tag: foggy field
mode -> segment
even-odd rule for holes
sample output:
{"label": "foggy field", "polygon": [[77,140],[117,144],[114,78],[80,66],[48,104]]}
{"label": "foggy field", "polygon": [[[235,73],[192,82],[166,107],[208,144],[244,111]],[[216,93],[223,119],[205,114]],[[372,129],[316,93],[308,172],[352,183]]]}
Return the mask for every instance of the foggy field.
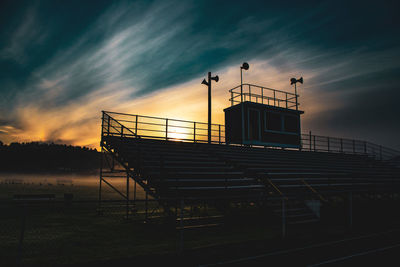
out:
{"label": "foggy field", "polygon": [[[98,174],[27,174],[5,173],[0,173],[0,200],[11,200],[15,194],[55,194],[56,199],[62,200],[64,197],[64,193],[73,193],[73,200],[97,200],[98,196],[99,178]],[[119,195],[114,191],[107,187],[103,187],[103,199],[120,199]],[[126,179],[116,179],[112,182],[118,188],[122,190],[125,189],[126,183]],[[138,185],[137,190],[138,197],[142,197],[145,195]]]}
{"label": "foggy field", "polygon": [[[111,259],[116,259],[163,254],[176,254],[178,250],[179,232],[175,228],[156,220],[147,224],[143,224],[144,214],[140,213],[134,216],[129,220],[124,219],[125,211],[124,206],[106,207],[102,216],[96,214],[97,203],[91,202],[87,203],[74,203],[70,206],[66,206],[62,203],[42,203],[26,208],[26,227],[22,253],[22,262],[27,265],[34,265],[53,266],[57,264],[78,263]],[[243,241],[268,239],[279,236],[279,229],[269,228],[255,223],[255,227],[244,229],[240,227],[223,227],[185,231],[185,248],[190,249],[234,243]],[[7,266],[15,263],[17,256],[18,241],[20,236],[24,207],[18,204],[3,203],[0,207],[2,216],[0,224],[0,257]]]}
{"label": "foggy field", "polygon": [[[154,254],[178,253],[179,232],[174,227],[157,218],[151,220],[149,224],[143,224],[144,216],[144,202],[137,202],[138,213],[133,212],[129,220],[125,219],[125,202],[112,202],[104,204],[101,215],[98,214],[98,176],[92,176],[80,177],[72,175],[53,175],[1,174],[0,179],[0,257],[2,265],[8,266],[16,263],[18,252],[18,247],[24,215],[26,222],[22,252],[22,262],[26,265],[33,265],[54,266],[54,264],[67,264],[133,257]],[[259,224],[255,223],[256,227],[245,229],[238,227],[223,227],[185,231],[185,249],[192,249],[215,245],[219,245],[251,240],[257,240],[279,236],[279,229],[266,228]],[[53,201],[40,201],[32,202],[27,205],[20,201],[13,200],[13,194],[38,194],[40,193],[55,194],[57,198]],[[121,200],[120,196],[110,190],[103,190],[104,199],[115,200]],[[148,206],[153,218],[159,215],[157,203],[151,202]],[[73,193],[74,200],[73,204],[64,202],[64,193]],[[144,199],[143,191],[138,188],[138,198]],[[121,180],[120,187],[126,185]]]}
{"label": "foggy field", "polygon": [[[161,210],[155,202],[149,203],[150,221],[144,224],[144,201],[137,201],[136,210],[130,209],[130,219],[125,220],[126,210],[125,204],[118,195],[110,190],[104,190],[104,198],[115,201],[106,203],[102,208],[102,213],[98,214],[98,178],[95,174],[91,176],[61,175],[19,175],[1,174],[0,183],[0,266],[14,266],[19,258],[24,266],[49,266],[95,262],[99,263],[110,260],[146,258],[157,259],[157,257],[176,256],[179,250],[180,232],[174,228],[174,223],[161,216]],[[184,245],[185,253],[204,253],[196,260],[206,262],[211,258],[217,259],[222,255],[232,254],[227,247],[246,246],[239,251],[252,250],[253,246],[273,246],[281,241],[281,226],[279,220],[261,212],[255,207],[248,207],[244,209],[233,208],[227,215],[222,226],[184,231]],[[321,238],[345,235],[348,231],[346,224],[346,211],[342,202],[339,198],[326,214],[320,225],[307,225],[287,228],[288,236],[293,240],[304,240],[304,242],[313,242]],[[397,203],[376,200],[372,204],[355,199],[354,204],[354,221],[357,231],[372,231],[388,227],[396,227],[399,221],[396,215],[389,212],[396,209]],[[51,201],[33,201],[26,205],[22,202],[13,199],[13,194],[36,194],[39,193],[56,194],[56,199]],[[19,250],[19,242],[25,217],[25,229],[22,250]],[[73,202],[64,201],[64,193],[74,194]],[[138,197],[143,200],[143,191],[138,191]],[[217,212],[211,208],[207,212],[211,214]],[[118,185],[122,188],[126,185],[121,181]]]}

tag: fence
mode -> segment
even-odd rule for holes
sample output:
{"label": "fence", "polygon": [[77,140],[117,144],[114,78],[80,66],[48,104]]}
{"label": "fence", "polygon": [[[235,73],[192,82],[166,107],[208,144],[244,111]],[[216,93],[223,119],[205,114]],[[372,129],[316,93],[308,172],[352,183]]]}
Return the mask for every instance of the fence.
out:
{"label": "fence", "polygon": [[298,102],[298,95],[291,93],[283,91],[251,84],[243,84],[229,90],[231,94],[231,98],[228,100],[231,102],[231,106],[235,105],[235,104],[247,101],[258,103],[265,104],[278,107],[286,108],[298,110],[299,103]]}
{"label": "fence", "polygon": [[[176,141],[205,143],[208,141],[207,136],[207,123],[154,117],[103,111],[102,126],[102,135],[108,135],[130,137],[134,137],[139,136],[143,138],[161,139],[166,140]],[[368,155],[380,160],[389,160],[400,155],[400,151],[379,145],[366,141],[326,136],[314,135],[310,133],[306,134],[301,134],[301,149],[305,151],[357,154],[363,154]],[[225,126],[218,124],[212,124],[212,131],[211,142],[218,144],[225,144]]]}

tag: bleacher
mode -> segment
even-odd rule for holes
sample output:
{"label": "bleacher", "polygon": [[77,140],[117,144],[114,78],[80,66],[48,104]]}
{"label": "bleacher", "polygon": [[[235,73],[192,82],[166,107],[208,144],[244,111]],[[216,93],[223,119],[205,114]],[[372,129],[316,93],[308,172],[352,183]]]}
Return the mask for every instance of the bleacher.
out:
{"label": "bleacher", "polygon": [[104,144],[111,150],[118,151],[119,159],[135,171],[137,176],[143,177],[149,189],[157,196],[163,199],[173,198],[198,199],[212,198],[217,196],[221,198],[225,197],[232,198],[256,198],[264,194],[265,190],[265,185],[259,182],[256,177],[250,177],[242,170],[223,160],[217,155],[212,153],[202,144],[198,144],[168,141],[156,140],[137,138],[123,138],[110,136],[104,138]]}
{"label": "bleacher", "polygon": [[363,155],[273,149],[212,144],[179,142],[162,140],[108,136],[103,138],[104,145],[110,150],[115,151],[122,162],[131,168],[146,181],[147,186],[158,196],[162,198],[204,198],[216,196],[235,198],[259,198],[267,195],[274,196],[278,195],[304,197],[315,197],[320,198],[328,194],[336,194],[346,192],[391,192],[398,189],[400,185],[400,169],[388,163]]}
{"label": "bleacher", "polygon": [[[327,143],[315,142],[316,138],[310,134],[304,140],[309,144],[303,144],[303,150],[233,145],[224,144],[224,133],[222,125],[212,125],[213,133],[211,143],[207,142],[206,127],[201,123],[117,113],[103,112],[102,135],[101,145],[103,152],[122,166],[123,170],[116,171],[116,177],[122,177],[118,172],[126,172],[125,176],[135,180],[145,192],[156,200],[171,214],[172,210],[183,209],[179,205],[179,200],[191,203],[206,203],[218,206],[216,200],[222,200],[222,207],[227,203],[249,203],[267,205],[278,214],[282,213],[283,202],[285,202],[285,217],[288,223],[310,222],[318,220],[319,211],[315,212],[309,205],[310,201],[328,201],[330,197],[345,196],[349,193],[385,194],[398,193],[400,188],[400,168],[398,164],[397,151],[363,141],[335,139],[330,137],[321,137]],[[106,172],[100,171],[101,180],[113,188],[110,178],[105,176]],[[126,195],[118,191],[127,201],[129,208],[128,186]],[[115,172],[111,163],[110,172]],[[334,148],[333,143],[340,144]]]}

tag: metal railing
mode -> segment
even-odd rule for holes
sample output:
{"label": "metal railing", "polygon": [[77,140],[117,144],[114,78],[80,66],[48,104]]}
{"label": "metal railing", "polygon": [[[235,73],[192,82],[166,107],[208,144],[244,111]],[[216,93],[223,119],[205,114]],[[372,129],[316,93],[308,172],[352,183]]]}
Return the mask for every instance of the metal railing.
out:
{"label": "metal railing", "polygon": [[[208,123],[173,119],[155,117],[103,111],[102,124],[102,135],[128,137],[134,137],[139,136],[143,138],[160,139],[173,141],[194,142],[204,143],[208,142]],[[221,144],[225,143],[225,129],[224,125],[216,124],[211,124],[211,143]]]}
{"label": "metal railing", "polygon": [[292,109],[298,110],[299,105],[298,100],[298,95],[291,93],[283,91],[265,87],[251,84],[244,84],[233,88],[229,90],[231,97],[229,100],[232,106],[238,103],[241,103],[247,101],[269,105],[283,108]]}
{"label": "metal railing", "polygon": [[395,150],[390,148],[379,145],[366,141],[351,139],[332,137],[328,136],[312,135],[310,131],[310,133],[301,135],[302,145],[302,150],[310,151],[325,152],[341,153],[352,154],[365,154],[381,160],[389,160],[397,156],[400,156],[400,151]]}
{"label": "metal railing", "polygon": [[[206,143],[208,142],[207,131],[207,123],[155,117],[103,111],[102,124],[102,136],[138,137],[145,138],[175,141]],[[306,151],[324,152],[368,155],[381,160],[389,160],[394,158],[400,156],[400,151],[379,145],[366,141],[326,136],[314,135],[310,133],[301,135],[301,150]],[[211,142],[215,144],[225,144],[225,126],[218,124],[212,124],[212,131]]]}

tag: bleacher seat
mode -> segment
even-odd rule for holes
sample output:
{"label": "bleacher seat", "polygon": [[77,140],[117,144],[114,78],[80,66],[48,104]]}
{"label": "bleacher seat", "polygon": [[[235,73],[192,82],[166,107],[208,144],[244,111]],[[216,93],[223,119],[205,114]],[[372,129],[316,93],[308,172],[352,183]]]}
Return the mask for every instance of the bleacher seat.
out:
{"label": "bleacher seat", "polygon": [[108,136],[103,136],[103,144],[108,150],[113,151],[121,161],[144,180],[151,191],[161,198],[205,198],[215,196],[220,196],[236,198],[256,198],[279,194],[290,196],[311,196],[315,197],[319,194],[334,194],[353,191],[386,192],[399,189],[400,169],[389,163],[371,158],[366,155],[362,155],[275,149],[199,143],[191,143],[151,139]]}

